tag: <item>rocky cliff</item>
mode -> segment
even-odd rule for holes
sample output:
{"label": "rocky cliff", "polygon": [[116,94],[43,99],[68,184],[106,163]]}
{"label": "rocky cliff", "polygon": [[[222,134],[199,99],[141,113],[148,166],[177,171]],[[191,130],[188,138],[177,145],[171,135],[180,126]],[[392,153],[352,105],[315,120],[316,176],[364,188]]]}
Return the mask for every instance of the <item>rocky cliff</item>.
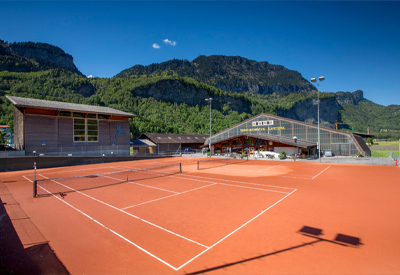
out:
{"label": "rocky cliff", "polygon": [[267,62],[259,62],[238,56],[231,56],[214,55],[210,56],[200,56],[192,61],[174,59],[166,62],[152,64],[147,66],[137,65],[123,71],[115,76],[118,78],[137,78],[142,76],[171,75],[176,75],[182,77],[190,77],[198,81],[221,89],[240,93],[271,94],[275,92],[287,91],[291,92],[304,91],[312,92],[317,90],[312,84],[302,77],[300,73],[296,71],[290,70],[280,65],[274,65]]}
{"label": "rocky cliff", "polygon": [[0,70],[5,70],[13,72],[23,72],[38,71],[58,68],[59,69],[66,69],[72,72],[82,75],[82,73],[78,70],[73,61],[73,57],[58,47],[49,44],[43,43],[26,42],[20,43],[7,43],[1,40],[0,41]]}
{"label": "rocky cliff", "polygon": [[352,93],[348,92],[337,92],[336,95],[337,100],[339,103],[340,104],[350,104],[357,105],[360,101],[364,99],[363,95],[363,91],[359,90],[356,91]]}
{"label": "rocky cliff", "polygon": [[219,110],[223,109],[224,104],[229,104],[231,109],[239,112],[240,113],[244,112],[251,113],[251,102],[247,99],[231,97],[230,96],[210,94],[206,89],[199,89],[192,85],[184,83],[178,80],[163,80],[154,84],[141,86],[132,91],[133,95],[147,98],[151,97],[157,100],[178,103],[184,103],[190,106],[201,105],[205,105],[209,104],[203,99],[213,97],[212,107]]}
{"label": "rocky cliff", "polygon": [[[193,85],[185,83],[179,80],[163,80],[154,84],[141,86],[132,91],[133,95],[147,98],[151,97],[157,100],[178,103],[184,103],[190,106],[209,104],[203,100],[206,98],[213,97],[212,108],[222,111],[227,104],[231,109],[240,113],[244,112],[248,113],[252,113],[252,103],[249,99],[234,97],[236,96],[210,94],[210,92],[204,89],[199,89]],[[296,103],[294,107],[288,110],[275,109],[276,115],[302,121],[317,124],[318,114],[318,103],[317,99],[310,99]],[[341,106],[335,97],[321,99],[320,106],[320,112],[321,126],[335,128],[335,121],[340,121],[340,114]]]}
{"label": "rocky cliff", "polygon": [[[293,119],[310,123],[317,124],[318,120],[318,99],[311,99],[304,101],[298,102],[294,107],[289,110],[276,110],[277,115],[280,116]],[[335,127],[335,121],[340,121],[340,114],[339,112],[342,108],[335,97],[324,99],[320,99],[320,122],[322,126],[333,128]]]}

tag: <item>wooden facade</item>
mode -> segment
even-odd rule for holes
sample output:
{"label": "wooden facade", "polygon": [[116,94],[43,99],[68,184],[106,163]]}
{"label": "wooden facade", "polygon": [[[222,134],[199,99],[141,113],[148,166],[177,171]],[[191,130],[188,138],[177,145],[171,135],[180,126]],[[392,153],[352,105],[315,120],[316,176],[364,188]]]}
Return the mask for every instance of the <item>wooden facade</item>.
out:
{"label": "wooden facade", "polygon": [[[130,127],[129,118],[134,116],[134,115],[115,110],[117,114],[102,112],[104,107],[98,107],[97,105],[95,110],[85,111],[85,105],[74,104],[76,110],[58,110],[50,108],[36,108],[33,106],[18,106],[18,98],[12,97],[14,105],[14,140],[15,148],[19,150],[25,150],[25,155],[32,155],[34,150],[37,154],[52,155],[98,155],[102,154],[106,155],[111,154],[126,155],[130,155]],[[77,136],[77,132],[83,132],[82,136]],[[78,120],[83,125],[77,125]],[[111,109],[107,107],[107,112]],[[39,100],[31,100],[34,102]]]}

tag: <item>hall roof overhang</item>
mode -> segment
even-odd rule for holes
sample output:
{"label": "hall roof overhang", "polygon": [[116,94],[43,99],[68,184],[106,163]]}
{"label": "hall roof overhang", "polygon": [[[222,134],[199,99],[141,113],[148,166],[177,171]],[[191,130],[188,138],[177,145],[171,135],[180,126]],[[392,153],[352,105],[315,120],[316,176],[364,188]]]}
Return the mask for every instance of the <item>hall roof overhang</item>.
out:
{"label": "hall roof overhang", "polygon": [[[294,139],[277,136],[273,135],[263,134],[243,134],[231,137],[230,137],[226,139],[210,143],[213,145],[222,143],[242,137],[256,138],[259,139],[288,145],[301,148],[308,149],[316,148],[317,144],[315,143],[298,140],[297,139],[296,143]],[[200,147],[204,148],[210,146],[207,144],[205,144]]]}
{"label": "hall roof overhang", "polygon": [[107,107],[91,105],[72,103],[56,101],[44,100],[40,99],[28,98],[12,96],[7,95],[6,97],[15,107],[24,109],[28,108],[49,110],[62,111],[93,113],[104,114],[114,116],[127,117],[125,118],[135,117],[136,115],[111,108]]}

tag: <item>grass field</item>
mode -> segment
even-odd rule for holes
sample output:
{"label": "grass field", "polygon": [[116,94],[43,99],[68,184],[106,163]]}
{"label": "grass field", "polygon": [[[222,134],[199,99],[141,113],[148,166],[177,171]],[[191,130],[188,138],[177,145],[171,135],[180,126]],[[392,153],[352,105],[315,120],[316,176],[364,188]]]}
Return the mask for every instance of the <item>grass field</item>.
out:
{"label": "grass field", "polygon": [[374,145],[399,145],[399,141],[398,140],[396,141],[378,141],[374,142],[373,146]]}
{"label": "grass field", "polygon": [[399,151],[392,150],[394,151],[388,150],[372,150],[371,152],[371,156],[374,157],[389,157],[389,153],[391,152],[397,155],[399,154]]}

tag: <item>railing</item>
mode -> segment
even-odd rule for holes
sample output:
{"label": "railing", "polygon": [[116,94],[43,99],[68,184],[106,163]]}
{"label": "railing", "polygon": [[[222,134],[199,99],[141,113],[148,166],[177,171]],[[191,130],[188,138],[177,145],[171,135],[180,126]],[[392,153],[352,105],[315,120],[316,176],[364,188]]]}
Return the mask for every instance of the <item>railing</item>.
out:
{"label": "railing", "polygon": [[35,154],[33,152],[34,150],[37,156],[43,155],[44,156],[105,156],[130,155],[130,149],[129,145],[113,145],[109,146],[61,146],[56,149],[58,150],[50,150],[46,148],[41,147],[37,147],[30,150],[26,152],[25,156],[31,156]]}
{"label": "railing", "polygon": [[393,159],[394,161],[396,158],[398,165],[400,165],[399,160],[400,162],[400,157],[396,154],[392,152],[390,152],[389,157]]}

